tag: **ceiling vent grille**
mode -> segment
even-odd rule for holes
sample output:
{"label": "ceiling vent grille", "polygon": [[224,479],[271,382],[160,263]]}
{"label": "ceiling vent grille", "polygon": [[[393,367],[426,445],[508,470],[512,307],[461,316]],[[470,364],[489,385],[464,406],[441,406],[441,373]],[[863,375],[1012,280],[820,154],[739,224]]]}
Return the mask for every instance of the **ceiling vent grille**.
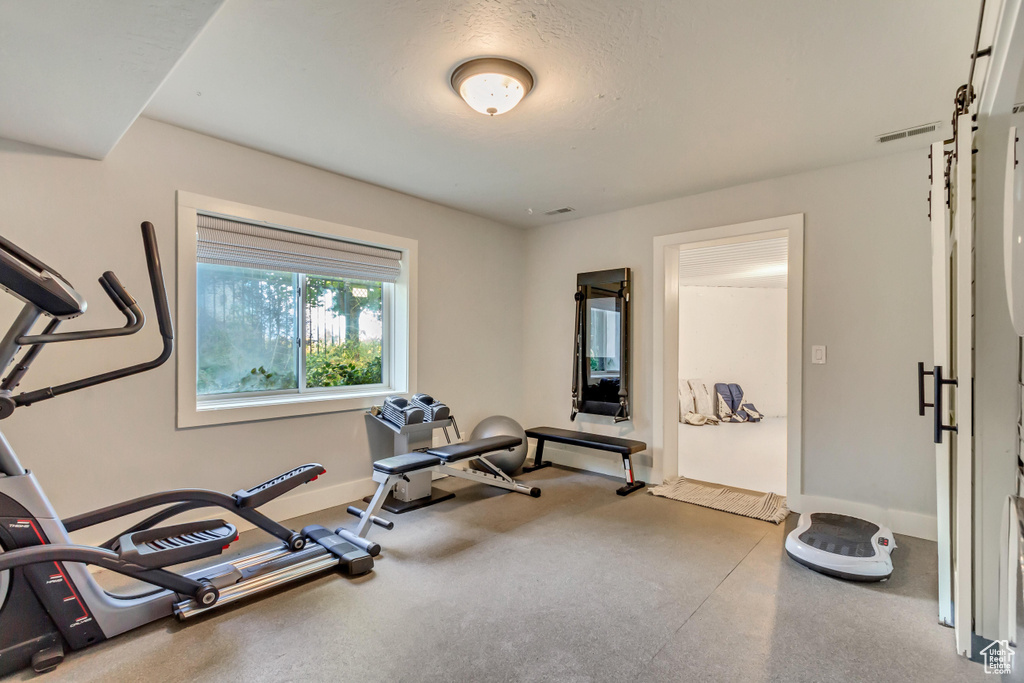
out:
{"label": "ceiling vent grille", "polygon": [[573,212],[575,209],[571,207],[562,207],[554,210],[546,211],[543,215],[551,216]]}
{"label": "ceiling vent grille", "polygon": [[1024,112],[1024,103],[1018,103],[1013,106],[1012,110],[1012,114],[1017,114],[1023,112]]}
{"label": "ceiling vent grille", "polygon": [[894,141],[900,139],[906,138],[908,134],[904,131],[899,131],[901,132],[897,132],[884,135],[878,137],[878,143],[884,143]]}
{"label": "ceiling vent grille", "polygon": [[940,124],[939,122],[935,122],[880,135],[876,138],[878,143],[886,143],[914,136],[933,132],[937,130]]}

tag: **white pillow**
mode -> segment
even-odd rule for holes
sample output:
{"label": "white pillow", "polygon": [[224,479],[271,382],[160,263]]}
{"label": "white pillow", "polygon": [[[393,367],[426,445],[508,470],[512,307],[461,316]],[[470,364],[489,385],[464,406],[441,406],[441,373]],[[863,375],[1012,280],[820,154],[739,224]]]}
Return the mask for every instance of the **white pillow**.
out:
{"label": "white pillow", "polygon": [[706,382],[703,380],[697,379],[688,381],[694,400],[695,412],[702,415],[715,416],[715,404]]}
{"label": "white pillow", "polygon": [[687,381],[680,379],[678,385],[679,409],[679,421],[682,422],[687,414],[695,411],[694,396]]}

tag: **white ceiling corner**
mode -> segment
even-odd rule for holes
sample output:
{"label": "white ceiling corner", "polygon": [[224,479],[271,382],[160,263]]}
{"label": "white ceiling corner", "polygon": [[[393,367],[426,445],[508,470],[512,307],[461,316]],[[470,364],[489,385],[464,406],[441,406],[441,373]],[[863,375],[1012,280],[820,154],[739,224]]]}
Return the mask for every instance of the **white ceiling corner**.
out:
{"label": "white ceiling corner", "polygon": [[0,0],[0,136],[94,159],[105,157],[132,123],[224,0]]}
{"label": "white ceiling corner", "polygon": [[[229,0],[145,110],[147,116],[514,225],[538,226],[752,181],[921,147],[948,134],[947,128],[899,142],[877,144],[875,135],[934,121],[948,122],[956,89],[966,78],[979,1],[887,0],[824,2],[813,0],[502,0],[393,0],[366,4],[325,0]],[[502,116],[483,117],[464,104],[447,84],[453,66],[469,57],[501,55],[524,63],[536,76],[536,88],[517,108]],[[544,211],[573,205],[574,213],[550,217]]]}
{"label": "white ceiling corner", "polygon": [[[544,225],[796,172],[917,148],[948,135],[948,123],[933,134],[878,145],[875,135],[934,121],[948,122],[955,90],[966,78],[979,2],[763,0],[395,0],[384,2],[339,2],[335,0],[227,0],[180,0],[0,0],[0,136],[102,159],[145,106],[143,115],[519,227]],[[484,117],[471,110],[448,86],[454,65],[476,56],[504,56],[525,64],[536,76],[536,87],[517,108],[502,116]],[[545,212],[567,205],[576,211],[548,217]]]}

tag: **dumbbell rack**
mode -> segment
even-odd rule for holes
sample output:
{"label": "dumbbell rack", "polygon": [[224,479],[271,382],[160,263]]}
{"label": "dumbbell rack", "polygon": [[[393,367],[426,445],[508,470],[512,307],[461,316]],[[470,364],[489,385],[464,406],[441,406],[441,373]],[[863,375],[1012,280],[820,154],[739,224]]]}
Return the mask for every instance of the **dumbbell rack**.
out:
{"label": "dumbbell rack", "polygon": [[[433,446],[433,432],[437,429],[445,429],[454,425],[453,418],[430,422],[411,424],[400,427],[386,420],[381,416],[367,412],[366,417],[371,455],[374,461],[415,451],[422,451]],[[411,475],[408,481],[401,482],[387,498],[382,509],[392,513],[398,514],[430,505],[452,498],[455,494],[432,488],[430,471]],[[364,501],[370,503],[373,496],[367,496]]]}

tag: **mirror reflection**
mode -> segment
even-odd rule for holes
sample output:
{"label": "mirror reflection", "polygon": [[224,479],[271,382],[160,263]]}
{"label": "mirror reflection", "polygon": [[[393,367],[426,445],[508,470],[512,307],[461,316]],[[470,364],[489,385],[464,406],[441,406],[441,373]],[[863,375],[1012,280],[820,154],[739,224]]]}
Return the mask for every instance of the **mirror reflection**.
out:
{"label": "mirror reflection", "polygon": [[613,270],[579,274],[577,279],[576,308],[576,340],[574,354],[573,407],[572,420],[578,412],[612,416],[616,422],[628,420],[630,416],[629,395],[629,269]]}

